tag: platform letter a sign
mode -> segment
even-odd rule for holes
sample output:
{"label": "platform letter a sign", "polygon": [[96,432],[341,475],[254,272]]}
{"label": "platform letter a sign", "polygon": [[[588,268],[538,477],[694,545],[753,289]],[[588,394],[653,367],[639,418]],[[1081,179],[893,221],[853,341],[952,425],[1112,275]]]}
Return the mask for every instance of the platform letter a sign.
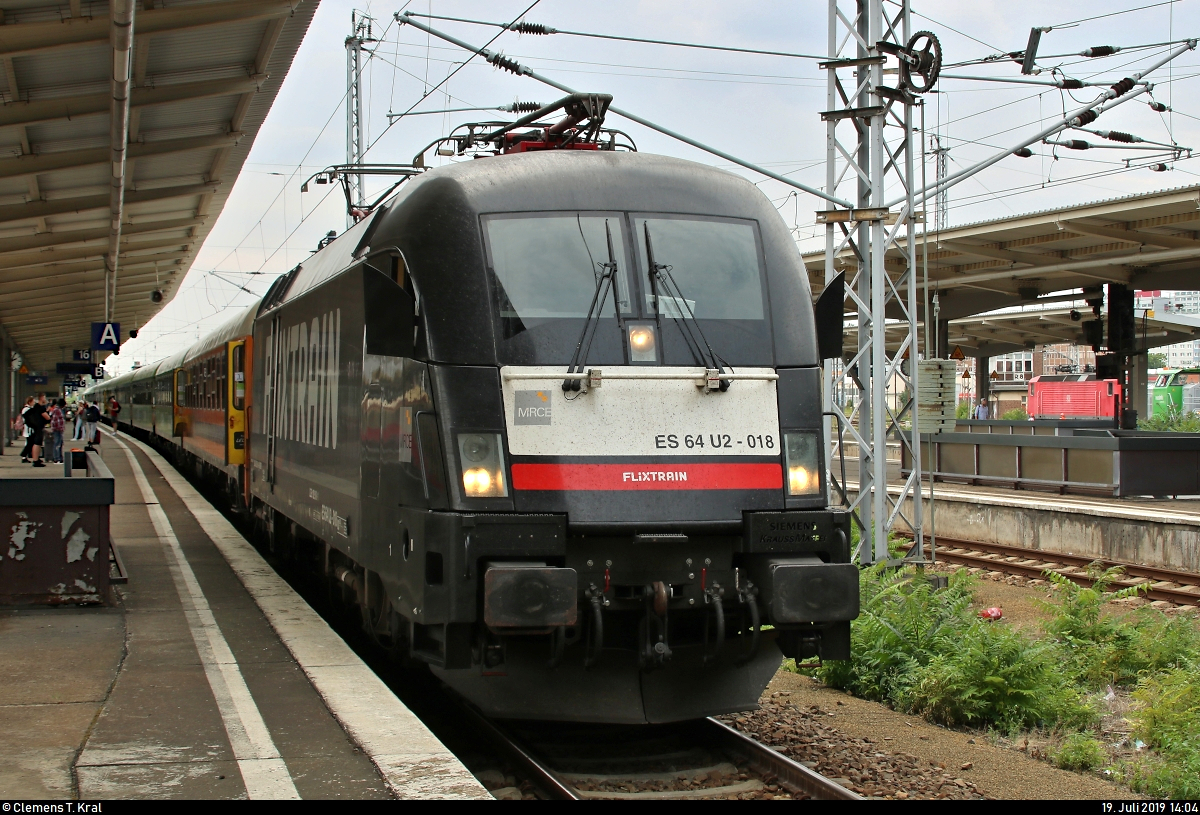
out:
{"label": "platform letter a sign", "polygon": [[118,351],[120,346],[120,323],[92,323],[92,350],[99,350]]}

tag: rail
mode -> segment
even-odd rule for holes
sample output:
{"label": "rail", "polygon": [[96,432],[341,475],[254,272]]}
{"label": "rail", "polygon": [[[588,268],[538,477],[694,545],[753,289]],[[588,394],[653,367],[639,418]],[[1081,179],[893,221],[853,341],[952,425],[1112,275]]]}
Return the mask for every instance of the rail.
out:
{"label": "rail", "polygon": [[[462,704],[463,715],[506,759],[546,796],[560,800],[669,800],[722,798],[767,793],[769,785],[777,785],[796,797],[823,800],[861,800],[861,796],[712,718],[675,724],[611,729],[593,725],[557,724],[541,730],[538,722],[501,726]],[[697,781],[711,782],[712,786],[697,785]]]}
{"label": "rail", "polygon": [[1118,589],[1138,585],[1149,585],[1143,596],[1149,599],[1187,605],[1200,605],[1200,575],[1108,559],[1056,553],[999,544],[964,540],[938,536],[937,558],[950,563],[1032,578],[1042,578],[1047,571],[1055,572],[1080,585],[1090,586],[1094,581],[1085,570],[1095,562],[1103,568],[1121,567],[1124,573],[1110,584]]}

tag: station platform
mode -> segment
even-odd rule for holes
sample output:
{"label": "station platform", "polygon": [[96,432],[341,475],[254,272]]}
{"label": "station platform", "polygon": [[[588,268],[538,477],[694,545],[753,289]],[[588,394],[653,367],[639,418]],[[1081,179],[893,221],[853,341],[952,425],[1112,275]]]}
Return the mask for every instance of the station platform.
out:
{"label": "station platform", "polygon": [[[0,608],[0,728],[7,736],[0,745],[0,790],[9,799],[196,799],[487,799],[491,795],[298,595],[272,570],[245,539],[155,452],[132,438],[105,430],[99,449],[115,480],[109,528],[128,575],[128,583],[113,587],[109,604],[98,606]],[[19,447],[10,445],[0,457],[0,480],[17,477],[63,478],[62,465],[35,468],[21,462]]]}
{"label": "station platform", "polygon": [[[1090,557],[1200,574],[1200,497],[1161,498],[1139,497],[1096,497],[939,482],[933,488],[937,536],[962,540],[1001,544],[1046,552]],[[898,497],[901,487],[898,472],[889,478],[889,493]],[[925,518],[929,519],[929,481],[922,486]],[[857,492],[857,483],[851,479],[847,485],[850,493]],[[904,512],[910,518],[912,507],[908,499]]]}

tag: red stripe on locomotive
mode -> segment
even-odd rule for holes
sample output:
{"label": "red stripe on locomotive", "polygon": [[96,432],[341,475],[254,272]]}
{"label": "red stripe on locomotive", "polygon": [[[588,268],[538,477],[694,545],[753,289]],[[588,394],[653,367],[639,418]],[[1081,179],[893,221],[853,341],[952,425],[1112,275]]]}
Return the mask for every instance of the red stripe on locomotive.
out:
{"label": "red stripe on locomotive", "polygon": [[563,491],[568,490],[617,491],[648,490],[714,490],[783,489],[782,467],[779,463],[681,464],[550,464],[516,463],[512,465],[513,489],[520,490]]}

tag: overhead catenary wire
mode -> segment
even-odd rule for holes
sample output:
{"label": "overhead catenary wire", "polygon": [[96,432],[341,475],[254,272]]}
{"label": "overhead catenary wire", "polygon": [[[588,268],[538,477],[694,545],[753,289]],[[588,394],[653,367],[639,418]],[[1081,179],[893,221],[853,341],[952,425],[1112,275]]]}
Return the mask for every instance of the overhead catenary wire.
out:
{"label": "overhead catenary wire", "polygon": [[[723,158],[745,168],[807,192],[823,199],[847,208],[853,208],[850,203],[842,199],[749,162],[671,130],[637,115],[614,106],[609,106],[608,111],[716,156]],[[411,13],[397,14],[397,20],[429,33],[446,41],[485,57],[488,62],[520,76],[525,76],[568,93],[577,93],[577,90],[544,76],[500,53],[489,51],[487,46],[478,48],[416,20]]]}
{"label": "overhead catenary wire", "polygon": [[[697,74],[719,76],[795,80],[799,82],[812,82],[815,86],[820,83],[819,77],[806,77],[787,74],[768,74],[739,71],[721,71],[667,66],[618,63],[612,63],[595,60],[568,59],[538,56],[539,61],[567,64],[619,68],[687,74]],[[398,57],[425,60],[425,55],[408,52],[398,51]],[[457,52],[462,49],[456,48],[435,46],[432,50],[451,52]],[[531,59],[536,57],[519,54],[506,55],[515,59]],[[461,60],[444,59],[440,60],[436,58],[432,61],[459,64]],[[405,42],[405,46],[416,47],[411,43]]]}
{"label": "overhead catenary wire", "polygon": [[549,26],[515,21],[509,24],[448,16],[410,12],[409,16],[493,27],[498,27],[529,35],[549,35],[558,34],[588,38],[592,38],[718,51],[759,55],[818,60],[823,60],[827,58],[819,55],[697,43],[605,34],[558,29]]}
{"label": "overhead catenary wire", "polygon": [[[294,179],[303,168],[304,162],[316,147],[324,133],[333,119],[341,110],[349,89],[342,94],[327,120],[312,141],[302,157],[270,203],[264,208],[264,212],[250,228],[245,235],[226,256],[217,262],[218,266],[224,264],[237,250],[260,226],[263,220],[283,195]],[[389,21],[379,39],[385,39],[393,23]],[[373,52],[368,51],[368,57],[365,63],[361,66],[360,71],[366,68],[373,57]],[[405,4],[405,9],[413,0],[409,0]]]}
{"label": "overhead catenary wire", "polygon": [[[470,63],[475,55],[480,55],[490,47],[505,31],[501,30],[481,49],[466,49],[475,51],[472,56],[460,64],[435,86],[424,93],[420,99],[402,113],[389,118],[389,122],[380,135],[369,144],[363,152],[364,157],[391,129],[396,123],[411,114],[413,110],[445,84],[463,68]],[[532,0],[534,1],[512,20],[514,24],[540,3],[541,0]],[[405,24],[402,18],[412,13],[404,12],[403,8],[393,15],[393,20],[401,25]]]}
{"label": "overhead catenary wire", "polygon": [[[934,185],[920,191],[921,200],[927,200],[930,194],[965,179],[1002,160],[1015,151],[1048,137],[1068,127],[1085,125],[1095,120],[1099,115],[1139,96],[1147,90],[1147,85],[1137,86],[1137,82],[1183,53],[1196,48],[1197,40],[1193,40],[1175,49],[1142,71],[1122,80],[1095,100],[1068,114],[1054,124],[1011,148],[1000,152],[987,159],[938,181]],[[895,199],[886,205],[893,206],[905,199]]]}
{"label": "overhead catenary wire", "polygon": [[1172,5],[1179,0],[1161,0],[1163,1],[1128,9],[1124,9],[1112,12],[1091,16],[1068,22],[1055,24],[1048,28],[1063,28],[1077,25],[1081,23],[1125,14],[1166,5]]}

